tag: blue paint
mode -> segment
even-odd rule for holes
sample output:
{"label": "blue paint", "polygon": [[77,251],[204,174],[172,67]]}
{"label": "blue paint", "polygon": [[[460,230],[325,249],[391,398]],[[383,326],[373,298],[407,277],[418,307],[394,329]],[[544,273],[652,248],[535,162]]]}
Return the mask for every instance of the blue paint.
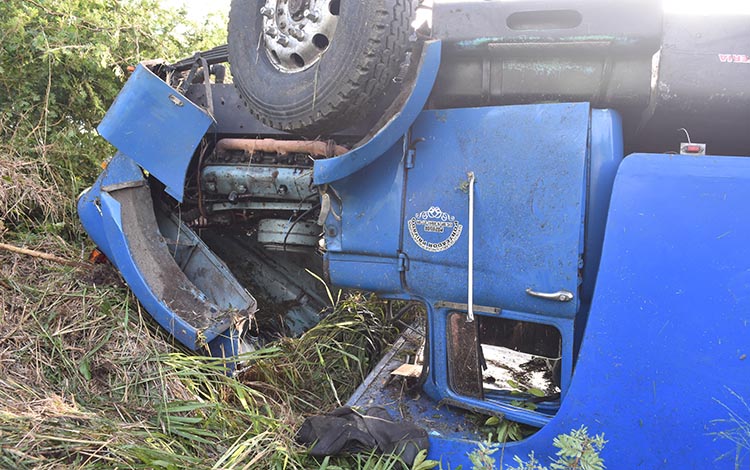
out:
{"label": "blue paint", "polygon": [[209,115],[140,64],[126,84],[105,116],[98,128],[99,133],[121,152],[127,155],[167,186],[166,191],[176,199],[182,201],[187,169],[193,154],[203,136],[213,121]]}
{"label": "blue paint", "polygon": [[590,303],[593,292],[602,246],[611,192],[615,176],[623,157],[622,119],[615,110],[592,110],[591,131],[588,200],[586,215],[586,227],[585,231],[583,284],[581,294],[582,300]]}
{"label": "blue paint", "polygon": [[[199,332],[181,317],[174,314],[169,307],[150,287],[146,276],[140,272],[135,262],[127,240],[123,232],[120,205],[112,196],[105,192],[100,194],[100,205],[102,213],[101,221],[106,235],[108,250],[102,250],[117,268],[145,309],[149,312],[154,319],[180,342],[192,350],[199,349]],[[206,335],[208,341],[213,340],[221,331],[208,331]],[[227,329],[228,325],[224,325],[223,331]]]}
{"label": "blue paint", "polygon": [[[464,186],[470,171],[476,174],[474,261],[474,300],[476,304],[545,315],[574,317],[578,309],[578,268],[582,245],[586,169],[588,154],[589,106],[584,103],[495,107],[426,111],[414,122],[413,137],[426,139],[417,148],[415,166],[408,174],[404,220],[406,225],[420,213],[436,206],[453,217],[464,228],[455,245],[441,252],[428,252],[418,245],[409,233],[404,234],[403,250],[411,260],[407,277],[408,291],[430,299],[463,303],[467,302],[468,210],[468,195]],[[542,292],[565,290],[576,294],[573,301],[564,303],[536,298],[526,294],[527,287]],[[444,240],[449,233],[432,233],[419,229],[420,236],[433,243]]]}
{"label": "blue paint", "polygon": [[[412,126],[412,139],[424,139],[417,145],[414,160],[407,162],[403,139],[365,169],[334,183],[341,220],[329,215],[326,225],[328,251],[326,258],[332,284],[367,290],[388,296],[404,296],[428,304],[430,328],[430,373],[425,390],[435,401],[447,400],[540,426],[549,421],[557,406],[549,402],[533,412],[508,405],[510,398],[478,400],[457,395],[449,388],[446,319],[451,310],[434,307],[442,300],[462,304],[467,302],[468,202],[466,175],[470,170],[476,174],[475,231],[475,304],[501,308],[501,317],[555,326],[562,336],[562,395],[567,392],[577,349],[576,326],[582,331],[586,324],[579,320],[579,292],[593,288],[612,179],[622,154],[619,117],[611,111],[591,111],[588,104],[535,105],[423,111]],[[548,292],[567,290],[575,294],[574,302],[564,303],[530,297],[525,288]],[[423,249],[448,240],[454,232],[458,234],[450,247],[436,253]],[[594,268],[586,272],[580,269],[584,252]],[[594,221],[585,233],[584,222],[589,198],[588,218]],[[430,232],[425,214],[437,223]]]}
{"label": "blue paint", "polygon": [[135,185],[144,184],[145,180],[141,168],[131,159],[118,152],[108,163],[106,168],[100,175],[94,185],[83,192],[77,203],[78,214],[82,224],[89,236],[99,249],[106,254],[110,253],[113,248],[109,245],[102,221],[102,214],[99,201],[102,187],[112,187],[119,184],[128,185]]}
{"label": "blue paint", "polygon": [[409,127],[425,105],[435,82],[440,64],[441,52],[441,41],[427,41],[424,46],[418,73],[412,92],[400,111],[372,138],[365,144],[345,154],[335,158],[315,161],[314,170],[314,183],[320,185],[333,182],[349,176],[371,164],[403,137]]}
{"label": "blue paint", "polygon": [[[588,325],[570,389],[557,415],[535,435],[523,442],[505,445],[503,464],[511,463],[513,454],[525,457],[532,449],[543,461],[555,452],[551,444],[555,436],[586,424],[591,434],[604,433],[609,442],[602,453],[608,469],[743,469],[750,461],[747,450],[739,453],[735,467],[735,444],[710,434],[728,429],[730,424],[716,422],[729,416],[722,402],[746,418],[747,408],[731,393],[750,398],[750,362],[742,357],[750,348],[750,220],[744,209],[750,195],[750,159],[733,157],[686,157],[666,155],[631,155],[623,161],[615,181],[599,273]],[[433,435],[430,458],[442,459],[444,466],[471,468],[467,454],[476,448],[476,443]]]}
{"label": "blue paint", "polygon": [[[339,224],[340,230],[341,250],[350,253],[376,253],[380,256],[396,258],[400,245],[400,232],[398,228],[401,222],[401,215],[405,172],[403,162],[403,138],[362,171],[358,172],[351,176],[331,184],[342,201],[347,201],[341,208],[342,219]],[[330,217],[327,225],[332,225],[334,221]]]}
{"label": "blue paint", "polygon": [[[130,288],[150,315],[179,341],[192,350],[200,350],[206,344],[211,351],[221,355],[237,350],[237,337],[230,331],[230,315],[218,319],[205,328],[199,328],[177,314],[153,288],[154,280],[161,274],[142,271],[136,261],[130,242],[125,234],[124,224],[139,223],[135,220],[124,219],[121,205],[112,193],[131,190],[146,185],[146,181],[140,168],[128,157],[119,152],[110,162],[95,184],[84,193],[78,202],[79,216],[83,225],[93,240],[120,272]],[[186,232],[187,228],[183,227],[183,244],[191,242],[195,244],[194,254],[185,260],[185,268],[193,279],[175,279],[175,289],[179,283],[192,290],[196,300],[196,308],[215,308],[218,312],[255,309],[255,301],[233,277],[224,263],[217,258],[200,240]],[[203,287],[208,294],[196,287],[194,282]]]}

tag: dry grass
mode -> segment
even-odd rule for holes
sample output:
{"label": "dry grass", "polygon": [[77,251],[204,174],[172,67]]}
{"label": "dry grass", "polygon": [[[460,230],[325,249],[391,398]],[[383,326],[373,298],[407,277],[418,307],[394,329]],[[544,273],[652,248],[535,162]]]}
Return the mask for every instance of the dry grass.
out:
{"label": "dry grass", "polygon": [[[69,267],[8,252],[0,252],[0,468],[255,468],[316,469],[320,464],[308,458],[292,439],[302,418],[301,409],[309,412],[330,409],[343,400],[374,363],[391,329],[383,323],[379,304],[358,296],[347,299],[327,321],[298,340],[283,340],[251,355],[245,383],[226,376],[219,362],[186,353],[158,328],[140,308],[112,268],[106,265],[90,270]],[[53,233],[38,235],[9,232],[15,243],[22,239],[28,247],[69,259],[79,259],[89,246],[68,241]],[[396,464],[386,458],[367,456],[327,461],[329,468],[390,468]]]}
{"label": "dry grass", "polygon": [[[0,468],[213,468],[216,461],[223,461],[223,468],[245,467],[247,460],[243,454],[224,454],[237,448],[252,449],[257,468],[272,468],[277,460],[303,461],[292,441],[293,426],[300,418],[289,413],[288,409],[226,375],[218,364],[185,353],[153,323],[128,292],[113,269],[105,265],[90,269],[75,268],[0,250]],[[81,260],[91,248],[75,222],[73,195],[61,190],[46,163],[31,163],[2,146],[0,156],[0,240],[72,260]]]}
{"label": "dry grass", "polygon": [[[168,468],[210,468],[221,459],[227,468],[246,465],[245,454],[234,455],[237,448],[254,449],[253,456],[260,468],[266,468],[285,453],[297,459],[292,439],[293,425],[299,420],[282,406],[243,384],[225,376],[217,363],[182,353],[150,322],[124,288],[116,282],[105,285],[92,285],[92,273],[0,252],[0,396],[0,468],[152,468],[162,466]],[[53,239],[33,248],[51,250],[56,246]],[[72,255],[75,250],[56,250],[57,255]]]}
{"label": "dry grass", "polygon": [[44,161],[25,159],[14,149],[8,145],[0,145],[0,216],[0,236],[7,229],[6,225],[7,221],[16,221],[31,216],[49,220],[53,219],[62,220],[64,212],[65,204],[60,204],[61,191],[57,188],[57,183],[48,164]]}

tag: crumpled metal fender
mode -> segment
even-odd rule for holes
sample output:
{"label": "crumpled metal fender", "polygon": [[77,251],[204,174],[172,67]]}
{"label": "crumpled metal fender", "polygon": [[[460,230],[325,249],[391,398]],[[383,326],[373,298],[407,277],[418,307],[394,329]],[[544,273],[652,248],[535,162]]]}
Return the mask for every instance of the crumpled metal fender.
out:
{"label": "crumpled metal fender", "polygon": [[[364,144],[342,155],[333,158],[316,160],[314,164],[314,184],[319,185],[332,183],[351,175],[364,168],[380,157],[400,139],[404,137],[425,106],[435,83],[441,60],[441,42],[436,40],[425,42],[417,69],[416,76],[409,86],[405,88],[396,100],[392,107],[398,108],[391,118]],[[387,115],[393,110],[389,109]]]}
{"label": "crumpled metal fender", "polygon": [[118,269],[133,292],[150,315],[180,342],[192,350],[208,347],[214,355],[232,356],[238,353],[237,341],[231,330],[232,320],[243,315],[251,316],[256,308],[255,300],[238,284],[224,264],[197,238],[181,242],[195,244],[194,250],[202,254],[200,275],[212,283],[227,284],[219,303],[209,298],[186,274],[176,262],[164,237],[160,232],[148,185],[139,167],[128,156],[118,153],[111,161],[96,183],[79,198],[78,206],[81,222],[93,240]]}

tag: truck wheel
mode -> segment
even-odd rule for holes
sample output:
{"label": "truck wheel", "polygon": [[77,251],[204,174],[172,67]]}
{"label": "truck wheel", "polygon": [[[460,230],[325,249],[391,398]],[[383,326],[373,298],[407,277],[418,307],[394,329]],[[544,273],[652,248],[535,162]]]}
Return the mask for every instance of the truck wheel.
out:
{"label": "truck wheel", "polygon": [[273,128],[312,136],[331,133],[349,127],[375,107],[394,83],[409,47],[408,38],[414,0],[232,0],[228,33],[229,57],[234,83],[253,114],[263,123]]}

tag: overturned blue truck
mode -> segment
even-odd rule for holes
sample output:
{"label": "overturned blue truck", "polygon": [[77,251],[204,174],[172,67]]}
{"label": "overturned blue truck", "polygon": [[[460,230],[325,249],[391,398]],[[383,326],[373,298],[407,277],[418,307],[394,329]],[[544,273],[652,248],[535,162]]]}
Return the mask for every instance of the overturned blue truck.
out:
{"label": "overturned blue truck", "polygon": [[[481,439],[466,412],[499,416],[541,428],[533,437],[504,445],[499,469],[532,452],[543,460],[554,454],[553,437],[584,426],[609,440],[601,454],[610,469],[746,468],[750,463],[746,402],[750,393],[750,153],[750,17],[667,15],[656,1],[542,0],[426,2],[418,7],[410,0],[233,0],[227,45],[175,64],[145,63],[136,69],[98,129],[118,150],[94,185],[80,196],[78,207],[84,229],[117,268],[149,314],[187,348],[229,359],[258,346],[267,333],[297,335],[316,324],[327,302],[317,276],[333,286],[370,291],[407,309],[418,304],[426,313],[423,323],[407,329],[347,404],[357,407],[382,406],[396,419],[417,423],[429,432],[429,456],[449,468],[472,468],[468,457]],[[390,377],[408,375],[421,386],[407,395]],[[224,84],[225,62],[230,63],[234,84]]]}

